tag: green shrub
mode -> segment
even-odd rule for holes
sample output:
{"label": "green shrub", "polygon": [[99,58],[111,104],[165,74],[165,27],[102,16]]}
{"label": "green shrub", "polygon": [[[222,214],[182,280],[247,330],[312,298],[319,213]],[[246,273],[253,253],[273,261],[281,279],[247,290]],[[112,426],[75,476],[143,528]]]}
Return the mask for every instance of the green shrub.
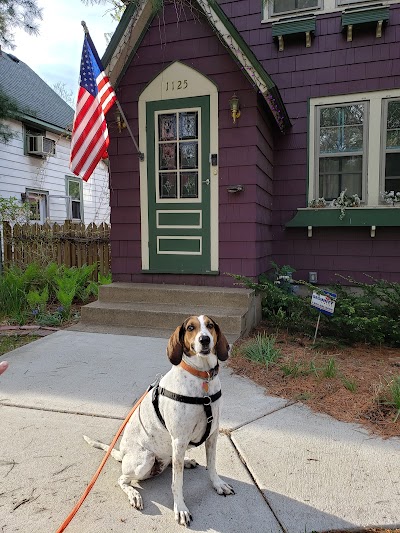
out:
{"label": "green shrub", "polygon": [[27,302],[31,310],[37,309],[41,314],[45,309],[48,302],[49,296],[49,291],[47,286],[40,292],[39,290],[30,290],[26,296]]}
{"label": "green shrub", "polygon": [[[319,335],[334,338],[339,342],[352,343],[361,342],[375,345],[384,344],[395,346],[400,346],[400,283],[370,279],[370,283],[361,283],[348,278],[344,278],[347,284],[358,287],[357,293],[348,286],[338,284],[328,287],[328,291],[337,293],[336,307],[333,316],[321,315]],[[239,283],[253,289],[262,296],[262,304],[263,318],[272,326],[286,329],[291,332],[301,332],[312,337],[314,333],[318,311],[310,306],[311,296],[299,296],[294,288],[295,285],[302,285],[309,289],[310,293],[314,290],[322,292],[320,289],[300,280],[292,283],[291,274],[295,271],[287,266],[280,268],[273,264],[274,270],[270,275],[263,274],[257,281],[238,275],[232,275]]]}
{"label": "green shrub", "polygon": [[[67,268],[52,262],[44,269],[36,263],[32,263],[24,269],[18,268],[13,266],[4,270],[0,275],[0,317],[13,323],[24,324],[33,317],[36,322],[48,325],[58,325],[63,318],[69,317],[72,303],[85,303],[91,296],[97,296],[98,288],[98,283],[92,280],[93,273],[97,265]],[[56,304],[60,304],[57,313],[48,313],[48,306]],[[101,282],[106,283],[111,277],[103,276]]]}

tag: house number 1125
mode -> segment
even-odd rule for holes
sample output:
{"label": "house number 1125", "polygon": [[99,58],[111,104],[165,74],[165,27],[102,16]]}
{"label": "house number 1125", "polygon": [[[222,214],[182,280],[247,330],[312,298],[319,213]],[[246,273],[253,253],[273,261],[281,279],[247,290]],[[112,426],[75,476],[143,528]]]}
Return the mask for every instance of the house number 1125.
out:
{"label": "house number 1125", "polygon": [[170,91],[186,89],[188,86],[188,82],[185,78],[185,80],[181,80],[169,81],[166,82],[166,91]]}

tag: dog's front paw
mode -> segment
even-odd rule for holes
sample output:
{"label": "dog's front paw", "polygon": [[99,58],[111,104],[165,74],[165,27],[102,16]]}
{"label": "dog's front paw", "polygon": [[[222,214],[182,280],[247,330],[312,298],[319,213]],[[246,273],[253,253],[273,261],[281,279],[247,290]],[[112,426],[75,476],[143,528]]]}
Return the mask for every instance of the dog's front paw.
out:
{"label": "dog's front paw", "polygon": [[177,506],[175,504],[174,509],[175,518],[178,523],[178,524],[183,525],[187,527],[189,526],[192,519],[193,519],[191,514],[185,505]]}
{"label": "dog's front paw", "polygon": [[127,492],[130,504],[135,508],[139,510],[143,510],[143,502],[142,498],[140,494],[137,490],[132,487],[129,487],[129,489],[133,489],[128,492]]}
{"label": "dog's front paw", "polygon": [[213,486],[216,491],[219,495],[223,495],[225,496],[231,494],[235,494],[235,492],[233,488],[228,484],[219,478],[213,482]]}
{"label": "dog's front paw", "polygon": [[185,458],[184,461],[184,467],[187,469],[192,469],[197,467],[198,465],[198,463],[193,459]]}

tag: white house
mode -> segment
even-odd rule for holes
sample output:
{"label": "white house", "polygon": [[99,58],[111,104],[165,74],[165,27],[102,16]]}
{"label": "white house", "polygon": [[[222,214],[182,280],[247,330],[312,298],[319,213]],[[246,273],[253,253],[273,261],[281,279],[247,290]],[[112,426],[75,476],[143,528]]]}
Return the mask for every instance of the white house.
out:
{"label": "white house", "polygon": [[15,100],[23,111],[17,120],[6,122],[16,135],[8,144],[0,143],[0,197],[15,197],[22,201],[29,201],[33,219],[41,223],[45,221],[63,223],[66,219],[86,224],[93,223],[109,222],[109,179],[108,166],[101,161],[87,183],[72,174],[69,168],[70,140],[68,133],[72,128],[74,111],[63,99],[23,62],[11,54],[0,51],[0,89]]}

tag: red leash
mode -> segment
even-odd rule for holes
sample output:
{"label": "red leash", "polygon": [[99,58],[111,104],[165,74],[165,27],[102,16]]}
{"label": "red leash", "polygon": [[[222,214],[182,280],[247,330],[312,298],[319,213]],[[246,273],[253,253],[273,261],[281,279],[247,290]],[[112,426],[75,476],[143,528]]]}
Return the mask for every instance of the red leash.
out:
{"label": "red leash", "polygon": [[128,422],[130,418],[137,408],[141,403],[149,390],[146,391],[140,398],[133,407],[122,424],[109,447],[102,461],[92,479],[76,504],[68,516],[64,521],[57,531],[57,533],[62,533],[67,527],[74,517],[88,495],[93,487],[100,474],[118,439]]}

